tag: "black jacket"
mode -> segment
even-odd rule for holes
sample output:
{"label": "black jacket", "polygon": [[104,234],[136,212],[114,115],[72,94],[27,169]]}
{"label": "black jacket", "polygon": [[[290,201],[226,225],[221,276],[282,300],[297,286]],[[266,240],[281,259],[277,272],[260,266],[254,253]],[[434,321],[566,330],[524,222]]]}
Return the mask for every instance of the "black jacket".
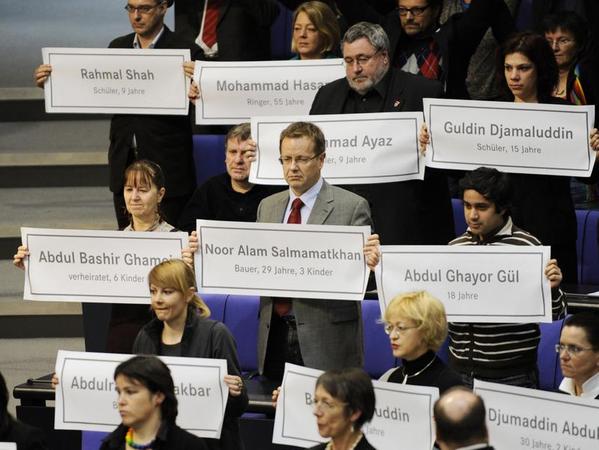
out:
{"label": "black jacket", "polygon": [[[453,15],[433,33],[433,37],[438,44],[442,59],[442,69],[443,77],[440,81],[444,82],[447,98],[469,98],[465,83],[469,62],[488,28],[491,27],[494,35],[498,42],[502,42],[507,36],[515,30],[514,22],[508,8],[503,0],[473,0],[466,12]],[[336,3],[350,25],[354,24],[360,21],[366,21],[380,24],[386,32],[390,41],[390,58],[393,60],[403,39],[400,19],[397,10],[385,15],[380,14],[372,7],[360,0],[341,0]]]}
{"label": "black jacket", "polygon": [[7,415],[7,420],[4,427],[0,427],[0,442],[13,442],[17,444],[17,450],[48,450],[42,430],[29,425],[14,419],[11,415]]}
{"label": "black jacket", "polygon": [[[279,7],[276,0],[224,0],[221,7],[217,27],[217,38],[219,53],[218,61],[270,60],[270,28],[279,14]],[[175,0],[175,30],[189,42],[194,42],[199,34],[204,6],[204,0]]]}
{"label": "black jacket", "polygon": [[[189,116],[171,115],[125,115],[118,114],[113,116],[110,128],[110,144],[108,156],[110,183],[110,190],[115,193],[120,193],[123,188],[123,174],[129,162],[132,141],[135,134],[138,152],[137,159],[148,159],[160,165],[165,176],[167,197],[181,196],[192,193],[196,185],[192,146],[191,120]],[[183,40],[165,26],[163,33],[157,42],[155,48],[160,49],[190,49],[192,61],[201,55],[201,50],[195,45]],[[115,39],[110,43],[109,48],[133,48],[135,32]]]}
{"label": "black jacket", "polygon": [[[227,360],[227,366],[228,374],[240,376],[240,369],[235,342],[230,332],[223,323],[200,317],[196,314],[188,311],[187,320],[181,343],[181,356],[188,357],[223,359]],[[234,450],[243,449],[240,438],[238,418],[246,410],[248,403],[247,391],[244,386],[241,396],[235,397],[229,395],[220,440],[205,439],[211,449]],[[133,354],[160,354],[161,338],[164,323],[157,319],[153,319],[139,333],[133,345]]]}
{"label": "black jacket", "polygon": [[[158,433],[155,445],[152,446],[152,450],[208,450],[209,448],[206,444],[204,439],[197,437],[175,425],[170,426],[163,424]],[[121,424],[110,434],[103,440],[100,450],[125,450],[125,436],[129,428]]]}

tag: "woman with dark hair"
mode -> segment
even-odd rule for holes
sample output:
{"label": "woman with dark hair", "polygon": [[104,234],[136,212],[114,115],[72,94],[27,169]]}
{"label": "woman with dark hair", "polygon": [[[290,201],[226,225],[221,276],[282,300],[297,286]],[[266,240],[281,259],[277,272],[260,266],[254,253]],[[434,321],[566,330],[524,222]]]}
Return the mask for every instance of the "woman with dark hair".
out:
{"label": "woman with dark hair", "polygon": [[337,57],[336,52],[338,51],[340,39],[340,31],[336,16],[332,9],[325,3],[321,1],[308,1],[298,6],[293,15],[292,22],[292,34],[291,49],[296,55],[293,59],[315,59],[332,58]]}
{"label": "woman with dark hair", "polygon": [[[570,178],[558,176],[519,174],[510,174],[514,194],[513,199],[512,217],[515,224],[535,236],[545,245],[551,246],[552,258],[556,258],[563,273],[563,280],[567,283],[578,283],[576,246],[577,228],[574,206],[570,193]],[[525,103],[568,104],[563,100],[552,95],[558,82],[558,66],[552,50],[544,37],[528,32],[514,34],[504,42],[497,57],[497,78],[506,100]],[[595,151],[599,150],[599,134],[593,128],[590,138],[590,145]]]}
{"label": "woman with dark hair", "polygon": [[[162,169],[154,162],[147,160],[137,160],[125,169],[123,197],[130,223],[123,231],[150,232],[166,232],[177,231],[172,225],[166,222],[159,206],[165,194],[165,180]],[[111,306],[111,315],[106,350],[112,353],[131,353],[132,344],[141,327],[151,320],[150,310],[147,305],[115,304]],[[14,266],[24,269],[24,260],[29,254],[27,247],[22,245],[18,247],[13,259]],[[189,248],[184,248],[181,257],[188,265],[193,265],[193,257]],[[97,305],[102,308],[106,305]]]}
{"label": "woman with dark hair", "polygon": [[5,380],[1,372],[0,375],[0,442],[16,443],[18,450],[48,450],[41,430],[23,423],[15,419],[8,413],[7,408],[9,395]]}
{"label": "woman with dark hair", "polygon": [[312,448],[320,450],[374,450],[374,446],[370,445],[361,430],[363,425],[372,419],[375,409],[375,396],[371,378],[359,367],[339,370],[330,370],[322,374],[317,380],[315,390],[313,406],[314,415],[316,416],[319,434],[323,437],[332,439],[327,443],[318,445]]}
{"label": "woman with dark hair", "polygon": [[590,41],[589,28],[585,19],[573,11],[564,11],[545,17],[542,22],[542,29],[545,37],[552,49],[559,69],[559,80],[554,89],[553,95],[567,100],[573,104],[594,104],[596,99],[595,93],[597,88],[593,83],[596,79],[593,75],[595,71],[597,62],[593,59],[597,50]]}
{"label": "woman with dark hair", "polygon": [[[599,97],[599,88],[597,78],[599,71],[599,42],[596,36],[597,30],[591,33],[585,19],[573,11],[562,11],[562,12],[546,16],[542,22],[542,30],[554,53],[559,71],[559,80],[552,95],[566,100],[575,105],[595,105],[597,111],[597,101]],[[586,185],[586,201],[592,201],[598,200],[597,185]],[[596,114],[595,125],[599,124],[599,119]]]}
{"label": "woman with dark hair", "polygon": [[203,440],[180,428],[176,424],[176,419],[178,412],[173,380],[168,367],[158,358],[151,356],[136,356],[119,364],[115,370],[114,377],[118,399],[118,407],[122,422],[102,443],[100,450],[129,450],[133,449],[170,450],[194,450],[209,449]]}
{"label": "woman with dark hair", "polygon": [[148,276],[148,280],[151,296],[151,305],[156,317],[140,331],[133,345],[133,352],[139,354],[154,354],[166,356],[174,356],[223,359],[227,360],[227,374],[223,377],[230,390],[220,440],[205,439],[210,449],[234,450],[243,448],[239,432],[238,418],[246,409],[248,402],[247,391],[243,382],[234,339],[224,324],[209,319],[210,311],[208,307],[196,293],[195,277],[191,268],[181,260],[173,259],[160,263],[151,270]]}
{"label": "woman with dark hair", "polygon": [[556,346],[556,351],[559,355],[560,365],[564,378],[559,386],[559,390],[580,397],[599,399],[599,314],[588,312],[571,315],[565,320],[559,342]]}

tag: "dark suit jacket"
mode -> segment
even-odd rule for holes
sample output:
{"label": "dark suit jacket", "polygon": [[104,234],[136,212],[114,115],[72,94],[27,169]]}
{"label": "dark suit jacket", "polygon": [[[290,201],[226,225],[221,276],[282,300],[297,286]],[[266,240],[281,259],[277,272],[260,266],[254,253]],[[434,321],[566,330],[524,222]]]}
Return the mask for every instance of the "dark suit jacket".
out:
{"label": "dark suit jacket", "polygon": [[[348,367],[361,367],[363,363],[363,335],[360,302],[350,301],[302,299],[293,299],[293,308],[297,323],[298,338],[303,359],[306,366],[323,370]],[[367,202],[362,198],[339,187],[331,186],[325,180],[307,222],[309,224],[348,225],[371,225],[370,213]],[[268,196],[258,205],[257,222],[282,223],[289,198],[289,190]],[[272,299],[264,296],[261,300],[258,339],[258,362],[260,373],[263,372],[272,312]]]}
{"label": "dark suit jacket", "polygon": [[[444,245],[455,236],[452,209],[446,176],[441,171],[426,168],[424,181],[414,180],[392,183],[343,186],[367,199],[371,208],[375,231],[380,235],[382,243],[386,245]],[[390,69],[390,78],[382,112],[421,111],[423,97],[441,97],[442,91],[440,83],[394,69]],[[323,86],[317,93],[311,108],[310,114],[342,114],[350,88],[345,77]]]}
{"label": "dark suit jacket", "polygon": [[[166,178],[166,197],[187,195],[192,192],[196,186],[192,147],[191,121],[189,116],[167,115],[125,115],[118,114],[113,116],[110,128],[110,144],[108,156],[110,183],[110,190],[115,193],[121,192],[123,188],[123,175],[127,166],[131,161],[130,153],[133,135],[135,135],[138,151],[137,159],[148,159],[160,165]],[[190,49],[192,59],[196,59],[202,52],[198,47],[185,41],[165,27],[163,34],[157,42],[155,48],[162,49]],[[112,40],[109,48],[132,48],[135,32]]]}
{"label": "dark suit jacket", "polygon": [[[217,39],[219,51],[218,60],[225,61],[258,60],[270,60],[270,28],[279,14],[279,7],[276,0],[224,0],[221,7],[217,29]],[[175,0],[175,31],[184,37],[186,41],[195,42],[200,30],[204,4],[204,0]]]}
{"label": "dark suit jacket", "polygon": [[[501,42],[515,29],[514,22],[509,10],[503,0],[473,0],[468,10],[464,13],[456,14],[451,17],[432,34],[438,45],[442,58],[443,79],[447,98],[469,98],[465,83],[469,61],[490,26],[496,39]],[[396,57],[397,49],[402,46],[403,36],[400,20],[397,9],[385,15],[381,14],[369,5],[360,0],[343,0],[338,2],[339,8],[346,18],[350,26],[360,21],[366,21],[380,24],[388,35],[390,42],[390,56],[392,60]]]}

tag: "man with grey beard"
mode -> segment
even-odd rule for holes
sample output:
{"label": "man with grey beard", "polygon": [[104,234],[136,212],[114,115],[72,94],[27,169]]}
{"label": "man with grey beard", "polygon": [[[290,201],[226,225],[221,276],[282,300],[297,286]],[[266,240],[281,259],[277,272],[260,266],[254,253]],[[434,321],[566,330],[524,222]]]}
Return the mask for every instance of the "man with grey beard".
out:
{"label": "man with grey beard", "polygon": [[[317,93],[309,114],[340,114],[421,111],[423,97],[441,97],[443,90],[439,82],[410,74],[390,67],[389,40],[384,30],[378,25],[360,21],[347,30],[342,41],[342,50],[347,75],[322,87]],[[455,236],[452,210],[446,176],[441,171],[426,168],[424,181],[414,180],[390,183],[354,185],[343,187],[367,199],[370,205],[375,229],[384,244],[399,245],[443,245]]]}

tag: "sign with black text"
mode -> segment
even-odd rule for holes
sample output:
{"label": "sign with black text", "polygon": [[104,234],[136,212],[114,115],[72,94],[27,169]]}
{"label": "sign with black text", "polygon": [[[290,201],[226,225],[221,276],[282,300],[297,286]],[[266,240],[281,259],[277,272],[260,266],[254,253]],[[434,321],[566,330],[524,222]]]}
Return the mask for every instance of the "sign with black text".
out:
{"label": "sign with black text", "polygon": [[396,294],[421,290],[427,290],[444,304],[448,320],[455,322],[504,322],[519,323],[552,321],[551,289],[543,270],[550,258],[550,247],[539,246],[381,246],[381,257],[375,271],[380,305],[383,312]]}
{"label": "sign with black text", "polygon": [[326,156],[321,175],[331,184],[360,184],[393,182],[424,178],[424,160],[418,148],[418,131],[423,120],[422,112],[389,113],[274,117],[252,117],[252,137],[257,143],[256,161],[251,164],[250,181],[259,184],[286,184],[279,158],[279,138],[281,131],[293,122],[302,121],[310,122],[320,127],[324,134]]}
{"label": "sign with black text", "polygon": [[[371,445],[378,450],[398,450],[431,449],[434,442],[433,407],[440,394],[436,387],[416,386],[385,382],[374,380],[373,385],[375,396],[375,411],[372,420],[362,427],[362,431]],[[286,363],[285,372],[277,404],[273,434],[273,443],[303,447],[311,447],[326,440],[319,435],[315,417],[313,413],[316,381],[323,372],[319,370]]]}
{"label": "sign with black text", "polygon": [[424,102],[424,112],[430,135],[430,142],[426,154],[426,164],[430,167],[461,170],[473,170],[480,166],[493,167],[504,172],[551,175],[589,177],[594,165],[595,153],[589,145],[590,132],[593,127],[595,113],[594,106],[582,106],[436,99],[426,98]]}
{"label": "sign with black text", "polygon": [[72,230],[21,228],[22,241],[29,251],[29,257],[25,259],[25,275],[24,300],[114,303],[136,303],[149,304],[150,298],[147,275],[154,266],[165,260],[181,257],[181,251],[188,246],[188,235],[183,232],[140,232]]}
{"label": "sign with black text", "polygon": [[[113,431],[120,423],[118,399],[114,377],[114,371],[118,364],[132,357],[133,355],[83,352],[58,351],[55,370],[59,383],[56,389],[55,429],[63,429],[100,431]],[[178,405],[177,425],[200,437],[219,438],[221,432],[228,395],[228,388],[223,378],[227,373],[227,362],[223,359],[190,358],[186,357],[160,357],[169,368],[174,382]]]}
{"label": "sign with black text", "polygon": [[321,60],[258,61],[236,62],[216,62],[196,61],[194,79],[200,90],[201,94],[196,104],[196,124],[236,124],[249,121],[253,116],[294,115],[305,115],[309,113],[314,98],[319,88],[332,81],[345,76],[344,63],[343,59],[319,59]]}
{"label": "sign with black text", "polygon": [[53,70],[44,87],[46,113],[87,113],[134,114],[187,115],[189,108],[188,91],[189,81],[183,70],[183,62],[191,60],[190,51],[183,49],[132,49],[48,48],[42,49],[44,64],[50,64]]}
{"label": "sign with black text", "polygon": [[361,301],[364,297],[369,271],[363,256],[363,249],[371,228],[365,226],[299,225],[264,223],[249,223],[197,220],[197,233],[201,249],[195,255],[196,278],[200,292],[287,297]]}
{"label": "sign with black text", "polygon": [[565,450],[596,450],[599,446],[599,403],[596,399],[582,398],[539,390],[486,382],[474,380],[474,391],[483,398],[486,407],[490,444],[499,449],[522,450],[526,449]]}

